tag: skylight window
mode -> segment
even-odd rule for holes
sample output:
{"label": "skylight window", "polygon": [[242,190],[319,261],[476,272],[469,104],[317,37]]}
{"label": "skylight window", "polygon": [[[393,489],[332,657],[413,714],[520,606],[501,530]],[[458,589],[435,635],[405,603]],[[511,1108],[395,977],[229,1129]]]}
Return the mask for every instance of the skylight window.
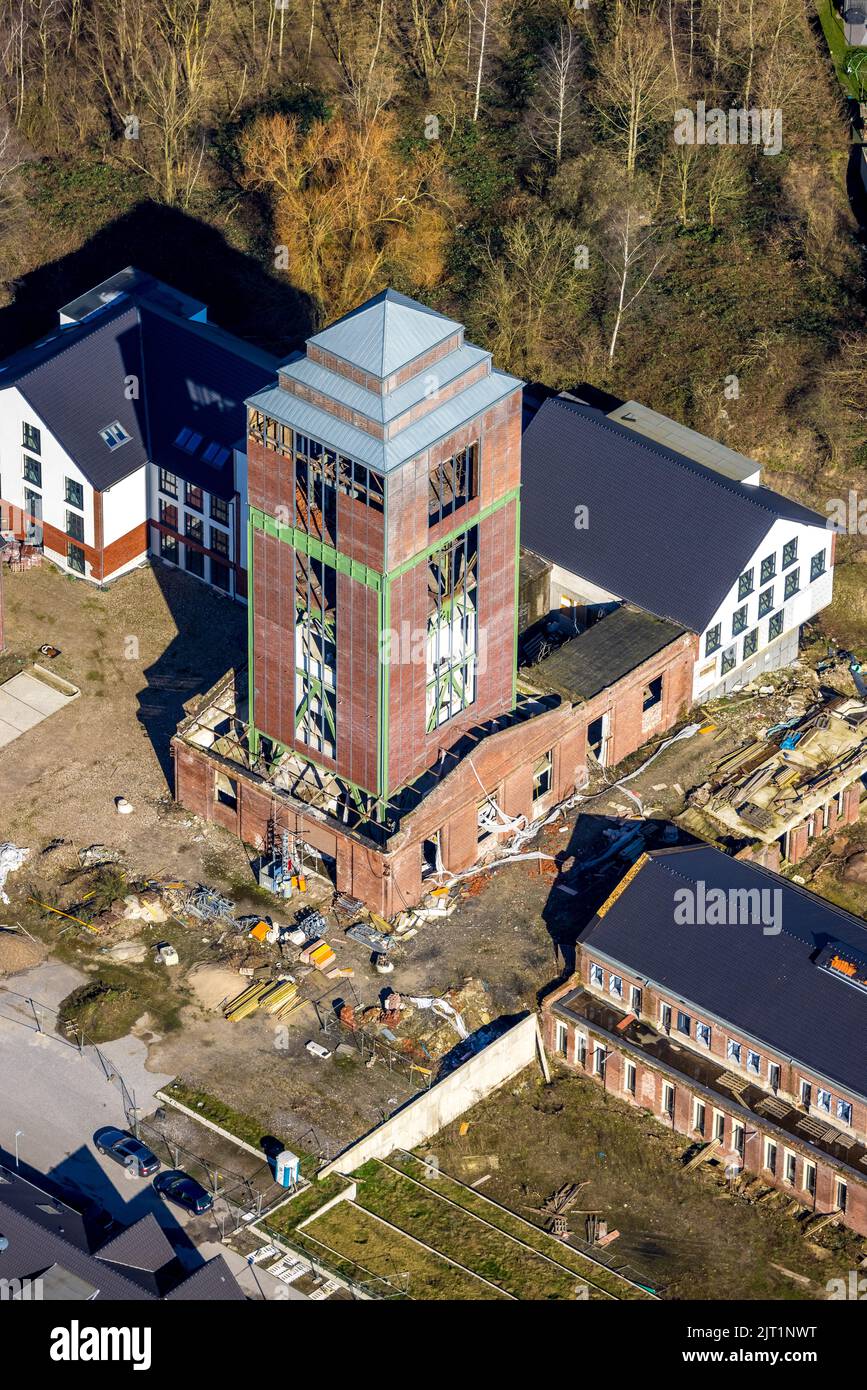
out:
{"label": "skylight window", "polygon": [[131,437],[122,426],[119,421],[115,421],[99,431],[101,437],[109,449],[113,450],[129,441]]}
{"label": "skylight window", "polygon": [[202,455],[202,460],[216,468],[222,468],[228,460],[230,456],[230,450],[212,441],[205,448]]}
{"label": "skylight window", "polygon": [[203,436],[187,427],[183,427],[178,434],[174,441],[175,445],[191,455],[196,453],[202,442]]}

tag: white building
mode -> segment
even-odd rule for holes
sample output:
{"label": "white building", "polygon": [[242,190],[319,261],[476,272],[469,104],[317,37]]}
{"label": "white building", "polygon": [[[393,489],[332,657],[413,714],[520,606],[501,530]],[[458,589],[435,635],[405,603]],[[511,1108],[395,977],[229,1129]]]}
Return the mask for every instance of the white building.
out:
{"label": "white building", "polygon": [[693,700],[719,696],[767,671],[787,666],[797,655],[800,627],[832,601],[834,535],[821,515],[759,484],[759,465],[631,401],[614,410],[564,395],[546,400],[525,430],[522,458],[522,546],[550,564],[550,608],[569,607],[582,627],[625,600],[696,635]]}
{"label": "white building", "polygon": [[57,331],[0,365],[0,520],[6,536],[37,542],[60,568],[101,584],[156,555],[239,599],[246,597],[246,395],[274,381],[276,360],[208,323],[205,306],[129,267],[62,309]]}

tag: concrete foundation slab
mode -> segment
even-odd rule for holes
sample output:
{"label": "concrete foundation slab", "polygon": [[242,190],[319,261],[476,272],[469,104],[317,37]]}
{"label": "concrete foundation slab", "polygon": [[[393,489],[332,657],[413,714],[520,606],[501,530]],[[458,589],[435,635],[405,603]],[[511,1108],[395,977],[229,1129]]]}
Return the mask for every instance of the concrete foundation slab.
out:
{"label": "concrete foundation slab", "polygon": [[68,694],[30,672],[21,672],[0,686],[0,748],[6,746],[78,697],[79,691],[70,685]]}

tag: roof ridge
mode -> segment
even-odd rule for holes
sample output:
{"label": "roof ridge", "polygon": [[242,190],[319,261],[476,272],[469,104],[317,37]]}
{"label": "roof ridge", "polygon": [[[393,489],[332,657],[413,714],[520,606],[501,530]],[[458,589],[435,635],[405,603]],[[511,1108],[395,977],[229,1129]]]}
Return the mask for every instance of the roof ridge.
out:
{"label": "roof ridge", "polygon": [[[712,468],[664,446],[635,430],[631,430],[606,416],[593,413],[594,408],[578,402],[571,402],[558,395],[547,399],[543,404],[539,413],[550,403],[560,404],[574,413],[582,415],[593,424],[617,436],[630,439],[640,448],[651,454],[657,455],[662,461],[675,464],[681,468],[695,473],[732,496],[746,501],[777,519],[774,509],[761,500],[759,494],[764,490],[808,511],[812,509],[794,499],[770,489],[766,489],[760,484],[737,484]],[[818,513],[813,513],[824,525],[825,521]]]}
{"label": "roof ridge", "polygon": [[[89,323],[85,320],[78,324],[70,325],[65,328],[61,326],[54,331],[62,338],[68,335],[71,340],[58,347],[57,351],[10,378],[8,385],[15,384],[25,380],[50,362],[55,362],[84,341],[96,336],[130,312],[134,314],[140,324],[140,306],[133,301],[124,306],[106,306],[107,311],[106,316]],[[52,335],[20,349],[20,353],[35,352],[41,347],[47,347],[52,340]],[[112,307],[119,309],[118,313],[111,315]],[[5,384],[0,373],[0,385]],[[5,364],[0,361],[0,368]]]}
{"label": "roof ridge", "polygon": [[[10,1203],[4,1203],[0,1193],[0,1207],[6,1205],[16,1218],[27,1223],[42,1235],[47,1235],[60,1242],[85,1260],[96,1260],[96,1253],[77,1245],[62,1232],[53,1230],[26,1213],[21,1211]],[[146,1297],[153,1298],[142,1286],[118,1271],[114,1269],[110,1273]],[[102,1294],[102,1289],[97,1289],[98,1294]],[[45,1194],[52,1200],[49,1194]]]}

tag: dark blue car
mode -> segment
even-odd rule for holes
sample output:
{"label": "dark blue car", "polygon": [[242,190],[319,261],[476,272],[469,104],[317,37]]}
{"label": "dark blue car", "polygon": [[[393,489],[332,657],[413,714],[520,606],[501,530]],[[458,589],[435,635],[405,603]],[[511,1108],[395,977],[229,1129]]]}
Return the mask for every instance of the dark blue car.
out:
{"label": "dark blue car", "polygon": [[209,1211],[213,1206],[213,1197],[202,1185],[183,1171],[175,1170],[162,1173],[154,1180],[154,1188],[162,1199],[173,1202],[194,1215],[200,1215]]}
{"label": "dark blue car", "polygon": [[152,1176],[160,1167],[159,1159],[146,1145],[129,1133],[115,1128],[108,1128],[98,1132],[95,1138],[95,1145],[99,1152],[106,1155],[137,1176]]}

